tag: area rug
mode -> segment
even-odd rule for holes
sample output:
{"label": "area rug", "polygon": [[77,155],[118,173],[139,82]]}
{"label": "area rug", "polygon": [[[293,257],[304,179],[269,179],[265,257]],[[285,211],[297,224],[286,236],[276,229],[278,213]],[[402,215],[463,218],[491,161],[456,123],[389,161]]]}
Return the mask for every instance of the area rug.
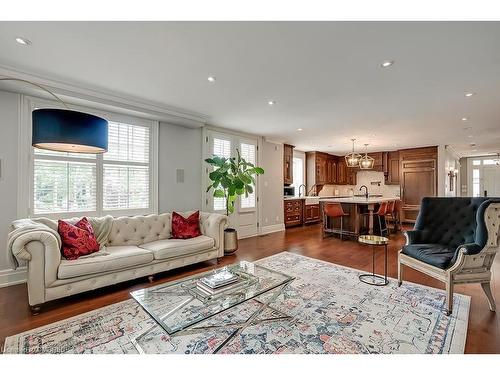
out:
{"label": "area rug", "polygon": [[[266,267],[284,272],[296,278],[265,313],[271,316],[279,311],[292,316],[291,320],[270,320],[249,326],[233,337],[219,353],[439,353],[464,353],[469,311],[470,297],[458,294],[454,294],[454,308],[451,317],[444,314],[445,293],[441,290],[405,282],[401,287],[397,287],[397,280],[390,279],[389,285],[382,287],[369,286],[358,280],[359,271],[287,252],[283,252],[256,262]],[[134,300],[128,300],[7,338],[4,353],[139,353],[131,340],[150,328],[154,328],[137,342],[145,353],[210,353],[234,332],[230,324],[247,319],[259,306],[256,302],[250,301],[231,309],[203,324],[220,327],[191,334],[169,337],[142,309]]]}

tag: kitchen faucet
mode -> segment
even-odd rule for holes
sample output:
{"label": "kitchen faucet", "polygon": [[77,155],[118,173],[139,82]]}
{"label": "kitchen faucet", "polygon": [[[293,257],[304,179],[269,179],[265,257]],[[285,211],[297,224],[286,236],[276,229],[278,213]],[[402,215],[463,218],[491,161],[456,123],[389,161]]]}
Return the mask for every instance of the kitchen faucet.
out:
{"label": "kitchen faucet", "polygon": [[368,191],[368,189],[366,185],[362,185],[359,190],[361,191],[363,187],[364,189],[365,187],[365,196],[367,200],[369,196]]}
{"label": "kitchen faucet", "polygon": [[306,193],[306,186],[305,184],[301,184],[298,188],[298,193],[300,198],[301,196],[301,187],[304,187],[304,193]]}

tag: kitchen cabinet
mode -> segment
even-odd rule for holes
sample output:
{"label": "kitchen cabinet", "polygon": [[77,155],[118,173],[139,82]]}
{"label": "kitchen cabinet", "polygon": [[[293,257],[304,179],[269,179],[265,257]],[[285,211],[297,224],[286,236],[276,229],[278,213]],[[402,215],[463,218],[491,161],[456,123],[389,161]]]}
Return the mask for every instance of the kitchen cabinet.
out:
{"label": "kitchen cabinet", "polygon": [[293,152],[294,146],[286,144],[284,144],[284,151],[283,156],[284,154],[283,165],[283,169],[284,185],[291,185],[293,182]]}
{"label": "kitchen cabinet", "polygon": [[384,172],[386,180],[385,183],[389,185],[400,185],[400,168],[399,151],[386,152],[386,160],[384,168]]}
{"label": "kitchen cabinet", "polygon": [[344,158],[339,158],[339,162],[337,164],[337,184],[347,184],[348,178],[348,169],[352,168],[348,168],[345,162]]}
{"label": "kitchen cabinet", "polygon": [[331,183],[330,180],[333,174],[331,172],[332,163],[331,162],[331,155],[325,153],[319,152],[306,152],[306,179],[307,191],[311,191],[312,193],[317,195],[324,185]]}
{"label": "kitchen cabinet", "polygon": [[328,155],[327,164],[327,178],[328,184],[336,184],[337,182],[337,158],[333,155]]}
{"label": "kitchen cabinet", "polygon": [[374,165],[372,169],[370,170],[376,171],[383,172],[384,168],[384,162],[383,164],[384,156],[383,158],[384,154],[383,152],[376,152],[372,153],[368,153],[368,156],[372,157],[374,160]]}
{"label": "kitchen cabinet", "polygon": [[284,215],[285,227],[289,227],[297,225],[302,225],[303,221],[303,199],[288,199],[284,201]]}
{"label": "kitchen cabinet", "polygon": [[436,196],[437,190],[437,147],[426,147],[414,149],[399,150],[400,180],[402,209],[401,220],[405,222],[415,222],[420,208],[420,203],[423,197]]}
{"label": "kitchen cabinet", "polygon": [[307,223],[312,223],[319,222],[320,218],[320,205],[318,204],[312,204],[308,205],[304,205],[304,223],[309,224]]}

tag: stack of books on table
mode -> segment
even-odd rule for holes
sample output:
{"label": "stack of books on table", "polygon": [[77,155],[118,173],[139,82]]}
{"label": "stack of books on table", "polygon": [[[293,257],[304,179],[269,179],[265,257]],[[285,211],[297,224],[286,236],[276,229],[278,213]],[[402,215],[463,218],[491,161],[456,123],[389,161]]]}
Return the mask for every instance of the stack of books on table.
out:
{"label": "stack of books on table", "polygon": [[201,278],[196,284],[199,289],[208,295],[212,295],[219,294],[228,290],[232,289],[235,285],[241,278],[228,270],[221,270],[211,275]]}

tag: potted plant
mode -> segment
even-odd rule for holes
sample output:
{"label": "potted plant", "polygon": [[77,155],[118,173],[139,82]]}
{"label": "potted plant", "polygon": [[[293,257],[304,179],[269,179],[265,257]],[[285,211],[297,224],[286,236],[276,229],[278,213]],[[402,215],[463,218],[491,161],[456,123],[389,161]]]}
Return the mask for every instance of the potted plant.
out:
{"label": "potted plant", "polygon": [[[226,203],[226,215],[228,216],[234,212],[236,199],[239,196],[245,195],[245,197],[254,192],[254,187],[256,183],[255,176],[265,172],[261,167],[257,167],[253,164],[248,162],[242,158],[237,148],[237,157],[228,158],[216,156],[204,160],[215,169],[208,175],[212,182],[207,188],[207,192],[213,189],[213,196],[217,198],[224,198]],[[224,238],[224,248],[226,254],[234,253],[238,248],[238,241],[236,229],[230,227],[225,229]]]}

